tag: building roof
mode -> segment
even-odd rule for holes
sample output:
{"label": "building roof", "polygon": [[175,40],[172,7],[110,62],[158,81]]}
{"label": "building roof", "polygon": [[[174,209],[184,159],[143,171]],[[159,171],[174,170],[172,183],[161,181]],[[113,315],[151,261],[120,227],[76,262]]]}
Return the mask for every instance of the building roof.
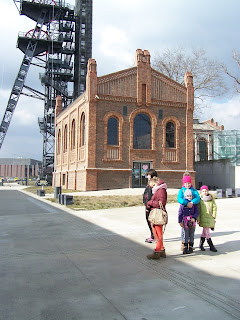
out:
{"label": "building roof", "polygon": [[209,124],[207,123],[196,123],[198,124],[193,124],[193,130],[200,131],[217,131],[220,129],[215,128]]}
{"label": "building roof", "polygon": [[0,158],[0,165],[35,165],[40,164],[43,162],[38,160],[27,158]]}
{"label": "building roof", "polygon": [[198,121],[200,120],[196,118],[194,118],[193,123],[193,130],[196,131],[213,132],[218,131],[222,131],[224,130],[224,126],[222,125],[219,126],[217,122],[216,121],[215,123],[213,118],[202,122]]}

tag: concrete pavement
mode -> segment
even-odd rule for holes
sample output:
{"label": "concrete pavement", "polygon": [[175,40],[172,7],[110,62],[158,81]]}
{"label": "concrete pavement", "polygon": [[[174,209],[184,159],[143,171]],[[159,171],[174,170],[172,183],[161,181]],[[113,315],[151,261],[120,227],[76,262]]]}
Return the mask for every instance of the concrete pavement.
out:
{"label": "concrete pavement", "polygon": [[[180,229],[177,223],[178,204],[168,204],[169,222],[164,236],[167,258],[159,261],[148,261],[145,256],[154,249],[154,245],[143,242],[149,234],[144,214],[144,207],[121,208],[92,211],[74,211],[57,204],[50,204],[42,198],[14,190],[3,190],[0,186],[0,277],[1,281],[0,292],[0,320],[32,320],[107,319],[151,320],[164,319],[202,319],[207,316],[213,319],[240,319],[240,273],[239,269],[240,253],[240,198],[224,199],[217,199],[218,211],[216,230],[212,234],[213,241],[218,250],[216,254],[207,249],[203,253],[196,247],[192,255],[182,255],[180,251]],[[201,230],[198,226],[195,235],[195,246],[199,241]]]}

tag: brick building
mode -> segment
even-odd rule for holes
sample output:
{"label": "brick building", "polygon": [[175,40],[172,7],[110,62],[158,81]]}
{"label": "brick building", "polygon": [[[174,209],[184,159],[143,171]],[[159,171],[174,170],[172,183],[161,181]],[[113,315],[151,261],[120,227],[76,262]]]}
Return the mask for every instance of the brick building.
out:
{"label": "brick building", "polygon": [[190,172],[194,182],[195,174],[193,167],[193,120],[194,98],[193,79],[190,72],[185,73],[185,87],[151,68],[149,51],[138,49],[135,56],[135,66],[131,68],[100,77],[97,76],[97,65],[95,59],[89,59],[88,66],[86,91],[66,109],[62,111],[61,97],[57,97],[55,113],[56,113],[55,142],[55,164],[53,184],[65,188],[80,190],[96,190],[135,187],[144,187],[147,181],[146,176],[147,169],[152,168],[156,169],[159,177],[167,183],[169,187],[180,187],[183,174],[186,169]]}

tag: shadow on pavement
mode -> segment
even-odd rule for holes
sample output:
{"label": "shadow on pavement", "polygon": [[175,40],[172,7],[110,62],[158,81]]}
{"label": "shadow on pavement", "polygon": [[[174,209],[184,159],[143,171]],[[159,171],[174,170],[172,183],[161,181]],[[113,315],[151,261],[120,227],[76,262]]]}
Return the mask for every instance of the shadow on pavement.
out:
{"label": "shadow on pavement", "polygon": [[[102,212],[101,220],[96,212],[81,213],[83,218],[75,216],[17,191],[0,191],[0,278],[1,282],[0,299],[0,319],[35,320],[59,320],[122,319],[137,320],[173,319],[184,320],[194,313],[194,319],[203,319],[208,312],[212,319],[240,319],[239,295],[240,281],[237,266],[239,256],[229,256],[228,262],[221,251],[225,247],[221,245],[217,254],[204,255],[199,251],[185,257],[176,254],[179,250],[172,247],[174,241],[179,241],[180,237],[175,238],[170,235],[165,241],[168,257],[159,261],[146,260],[146,255],[153,249],[155,245],[141,244],[147,231],[140,226],[132,223],[140,216],[137,208],[106,211],[109,215]],[[214,236],[222,237],[238,233],[233,231],[218,231]],[[238,252],[239,241],[232,242],[232,252]],[[98,220],[99,225],[86,221],[86,215],[90,215],[93,220]],[[143,224],[145,223],[144,212],[142,212]]]}

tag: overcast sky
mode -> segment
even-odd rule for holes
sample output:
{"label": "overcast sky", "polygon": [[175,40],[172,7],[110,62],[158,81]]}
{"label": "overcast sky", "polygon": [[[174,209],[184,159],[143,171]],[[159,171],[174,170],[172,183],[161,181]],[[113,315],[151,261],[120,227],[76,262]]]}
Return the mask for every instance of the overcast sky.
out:
{"label": "overcast sky", "polygon": [[[232,50],[240,51],[240,21],[239,17],[240,7],[240,0],[166,0],[93,0],[93,57],[97,62],[99,76],[133,66],[136,48],[146,49],[150,52],[152,61],[157,53],[167,48],[183,47],[190,51],[192,47],[205,49],[209,57],[223,62],[233,68],[232,58]],[[22,62],[23,54],[16,46],[19,31],[27,32],[35,27],[35,22],[19,14],[13,0],[0,0],[0,10],[1,14],[0,25],[0,40],[1,44],[0,55],[0,122],[4,114],[12,87]],[[41,101],[21,95],[0,152],[0,157],[24,157],[42,160],[43,141],[38,126],[38,117],[43,117],[44,103]],[[201,115],[201,120],[212,118],[227,129],[240,129],[240,95],[234,96],[230,93],[221,99],[209,101],[207,110]],[[31,66],[25,84],[43,92],[39,78],[39,73],[44,71]],[[74,5],[76,0],[67,0],[69,4]]]}

